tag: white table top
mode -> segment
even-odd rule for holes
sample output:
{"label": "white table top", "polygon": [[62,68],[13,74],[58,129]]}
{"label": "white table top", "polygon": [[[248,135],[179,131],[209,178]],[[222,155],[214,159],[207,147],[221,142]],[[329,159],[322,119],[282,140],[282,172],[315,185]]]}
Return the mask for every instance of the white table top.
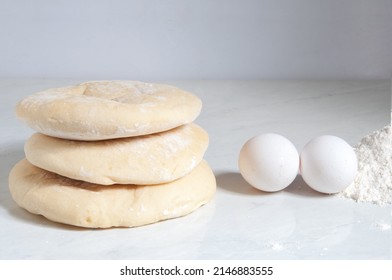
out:
{"label": "white table top", "polygon": [[52,222],[23,210],[14,203],[8,191],[8,174],[13,165],[23,157],[23,142],[34,132],[15,118],[14,107],[17,101],[27,95],[46,88],[69,85],[79,82],[74,80],[2,79],[0,83],[0,122],[2,134],[0,147],[0,259],[392,259],[392,230],[387,226],[392,224],[392,206],[382,207],[317,193],[309,188],[299,177],[286,189],[277,193],[268,194],[251,188],[240,176],[237,165],[238,154],[241,147],[248,138],[264,132],[274,132],[289,137],[299,150],[313,137],[322,134],[338,135],[353,145],[365,135],[390,123],[390,81],[165,81],[195,93],[203,100],[203,110],[196,122],[206,129],[210,136],[210,145],[205,157],[212,167],[217,179],[217,192],[213,201],[188,216],[137,228],[99,230],[81,229]]}

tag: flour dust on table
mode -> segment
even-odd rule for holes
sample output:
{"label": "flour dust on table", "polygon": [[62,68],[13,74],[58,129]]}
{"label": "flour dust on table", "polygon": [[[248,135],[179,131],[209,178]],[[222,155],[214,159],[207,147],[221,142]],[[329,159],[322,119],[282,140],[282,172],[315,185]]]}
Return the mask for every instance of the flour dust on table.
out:
{"label": "flour dust on table", "polygon": [[391,125],[389,125],[366,136],[356,145],[355,149],[358,160],[358,174],[354,182],[345,190],[339,194],[339,196],[352,199],[358,202],[370,202],[380,206],[387,205],[392,203],[392,134]]}

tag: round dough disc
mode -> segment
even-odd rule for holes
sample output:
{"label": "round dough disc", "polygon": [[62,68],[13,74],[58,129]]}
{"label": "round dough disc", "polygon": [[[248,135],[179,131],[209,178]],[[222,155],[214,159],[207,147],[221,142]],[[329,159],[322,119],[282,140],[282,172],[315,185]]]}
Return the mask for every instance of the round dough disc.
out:
{"label": "round dough disc", "polygon": [[105,185],[120,184],[158,184],[175,180],[189,173],[201,161],[208,146],[208,133],[197,125],[192,123],[167,131],[150,135],[109,140],[95,141],[74,141],[46,136],[38,133],[33,135],[25,144],[25,154],[30,163],[41,168],[69,178]]}
{"label": "round dough disc", "polygon": [[164,131],[193,121],[199,115],[202,104],[200,99],[192,94],[169,85],[145,83],[136,81],[95,81],[83,83],[77,86],[51,89],[28,96],[19,102],[16,108],[17,116],[23,120],[33,129],[47,135],[67,139],[92,141],[143,135]]}
{"label": "round dough disc", "polygon": [[50,220],[66,224],[91,228],[131,227],[149,224],[163,220],[183,216],[190,213],[213,198],[216,187],[216,182],[212,171],[206,162],[202,161],[191,173],[180,179],[166,184],[145,186],[127,185],[103,186],[69,179],[34,166],[25,159],[14,166],[9,176],[9,186],[12,197],[18,205],[32,213],[42,215]]}

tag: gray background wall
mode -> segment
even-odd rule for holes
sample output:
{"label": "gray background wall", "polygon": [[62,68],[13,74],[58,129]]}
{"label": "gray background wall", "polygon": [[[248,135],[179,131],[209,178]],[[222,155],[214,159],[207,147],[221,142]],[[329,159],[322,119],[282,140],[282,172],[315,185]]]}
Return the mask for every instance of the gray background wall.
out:
{"label": "gray background wall", "polygon": [[237,1],[211,0],[187,1],[183,0],[153,1],[132,1],[118,0],[102,1],[0,0],[0,77],[40,77],[156,79],[191,78],[231,79],[254,78],[320,78],[324,79],[369,78],[390,78],[392,73],[392,0],[259,0],[241,0]]}

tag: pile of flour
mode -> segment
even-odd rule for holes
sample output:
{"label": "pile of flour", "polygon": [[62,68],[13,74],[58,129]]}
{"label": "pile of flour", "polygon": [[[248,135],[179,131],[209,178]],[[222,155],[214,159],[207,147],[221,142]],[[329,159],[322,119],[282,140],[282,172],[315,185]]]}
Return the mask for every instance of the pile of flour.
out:
{"label": "pile of flour", "polygon": [[364,137],[359,144],[356,145],[355,149],[358,159],[358,174],[354,182],[345,190],[338,195],[360,202],[371,202],[380,206],[390,204],[392,204],[392,134],[391,125],[389,125]]}

